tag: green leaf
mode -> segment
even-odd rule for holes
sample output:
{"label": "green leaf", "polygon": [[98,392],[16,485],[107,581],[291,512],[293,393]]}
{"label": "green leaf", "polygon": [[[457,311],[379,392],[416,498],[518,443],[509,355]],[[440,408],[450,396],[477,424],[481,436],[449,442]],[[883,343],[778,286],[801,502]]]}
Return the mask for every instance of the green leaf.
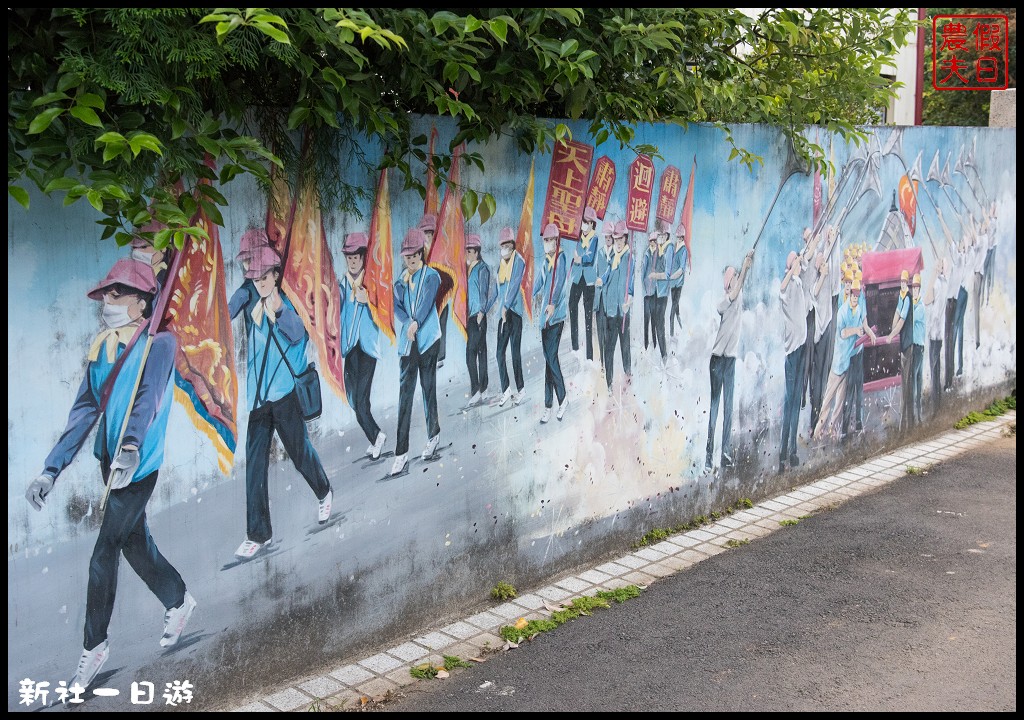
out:
{"label": "green leaf", "polygon": [[185,121],[175,117],[171,124],[172,130],[171,140],[175,140],[181,137],[187,129],[187,125]]}
{"label": "green leaf", "polygon": [[38,134],[44,132],[56,118],[65,111],[61,108],[50,108],[43,111],[31,121],[28,132],[30,134]]}
{"label": "green leaf", "polygon": [[203,212],[210,221],[223,227],[224,223],[223,217],[217,205],[204,199],[200,201],[200,204]]}
{"label": "green leaf", "polygon": [[47,194],[57,190],[69,190],[79,184],[79,181],[73,178],[64,177],[60,177],[54,179],[44,187],[43,192]]}
{"label": "green leaf", "polygon": [[105,110],[105,101],[99,95],[92,93],[83,93],[75,98],[77,104],[95,108],[101,110]]}
{"label": "green leaf", "polygon": [[76,105],[71,107],[69,111],[71,115],[85,124],[96,127],[103,127],[103,124],[96,112],[90,107],[80,105]]}
{"label": "green leaf", "polygon": [[464,32],[468,34],[470,33],[474,33],[482,27],[483,22],[471,15],[466,17],[464,27]]}
{"label": "green leaf", "polygon": [[10,197],[12,197],[28,211],[30,204],[29,196],[26,190],[20,187],[9,185],[8,189]]}
{"label": "green leaf", "polygon": [[32,108],[63,100],[71,100],[70,96],[63,92],[51,92],[36,99],[31,105]]}
{"label": "green leaf", "polygon": [[297,105],[291,112],[288,117],[287,126],[289,130],[294,130],[300,126],[308,118],[311,111],[309,107],[300,105]]}
{"label": "green leaf", "polygon": [[103,152],[103,158],[104,162],[108,162],[125,152],[128,148],[127,144],[123,143],[114,143],[112,142],[105,145]]}
{"label": "green leaf", "polygon": [[462,193],[461,206],[465,217],[472,217],[476,211],[478,203],[478,197],[476,192],[471,189],[467,189]]}
{"label": "green leaf", "polygon": [[99,191],[92,189],[85,194],[88,201],[97,211],[102,212],[103,208],[103,199],[101,194]]}
{"label": "green leaf", "polygon": [[488,22],[488,28],[499,41],[502,45],[506,42],[508,29],[508,23],[499,17]]}
{"label": "green leaf", "polygon": [[103,192],[110,196],[126,202],[130,201],[130,197],[124,189],[116,185],[108,184],[102,188]]}
{"label": "green leaf", "polygon": [[286,32],[265,23],[256,23],[254,26],[260,31],[271,38],[280,43],[290,45],[290,40]]}
{"label": "green leaf", "polygon": [[479,212],[481,224],[485,223],[496,213],[496,201],[493,195],[489,193],[485,193],[479,205]]}
{"label": "green leaf", "polygon": [[563,42],[561,45],[559,52],[560,57],[564,57],[574,52],[578,49],[579,45],[578,41],[574,39],[570,39]]}
{"label": "green leaf", "polygon": [[143,149],[149,150],[157,155],[162,155],[162,145],[156,137],[147,133],[138,133],[133,135],[128,139],[130,147],[134,156],[138,156]]}
{"label": "green leaf", "polygon": [[57,86],[57,92],[65,92],[79,85],[82,80],[81,76],[77,73],[66,73],[60,77]]}

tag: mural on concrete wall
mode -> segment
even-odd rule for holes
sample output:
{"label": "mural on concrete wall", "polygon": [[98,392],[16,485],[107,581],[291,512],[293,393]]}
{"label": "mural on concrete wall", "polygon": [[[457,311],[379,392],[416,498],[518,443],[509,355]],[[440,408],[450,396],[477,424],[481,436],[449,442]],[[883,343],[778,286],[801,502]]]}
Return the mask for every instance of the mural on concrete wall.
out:
{"label": "mural on concrete wall", "polygon": [[[465,146],[454,149],[452,184],[436,187],[426,169],[427,193],[391,192],[386,170],[370,180],[361,214],[343,215],[321,206],[314,188],[294,190],[278,176],[269,201],[252,188],[232,187],[223,230],[205,221],[211,240],[157,253],[140,235],[127,251],[80,237],[90,226],[87,210],[9,212],[10,343],[25,360],[9,368],[9,709],[27,708],[21,681],[119,687],[125,697],[132,681],[189,682],[209,702],[397,638],[457,606],[477,603],[498,579],[526,586],[659,526],[671,526],[742,497],[758,497],[853,452],[873,452],[956,410],[953,404],[1015,376],[1015,135],[1011,130],[876,128],[860,148],[824,137],[835,172],[805,173],[771,128],[739,127],[736,140],[766,158],[753,172],[726,162],[726,144],[712,128],[639,127],[637,137],[660,148],[654,159],[592,144],[583,130],[548,154],[522,157],[508,142],[478,148],[488,170],[462,162]],[[465,220],[461,199],[468,191],[493,193],[499,206],[484,225]],[[74,457],[92,436],[99,469]],[[439,142],[453,133],[441,120],[422,120]],[[117,572],[120,554],[143,583]],[[85,295],[102,304],[100,314],[75,299]],[[71,407],[66,426],[53,409]]]}

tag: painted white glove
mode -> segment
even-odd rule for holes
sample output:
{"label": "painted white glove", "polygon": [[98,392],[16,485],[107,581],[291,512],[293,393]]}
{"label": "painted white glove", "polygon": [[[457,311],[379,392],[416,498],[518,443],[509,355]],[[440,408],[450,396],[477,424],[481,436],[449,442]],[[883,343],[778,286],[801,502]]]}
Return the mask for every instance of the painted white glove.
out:
{"label": "painted white glove", "polygon": [[110,486],[110,490],[118,490],[128,486],[132,480],[137,469],[140,463],[140,457],[137,449],[128,449],[122,448],[111,465]]}
{"label": "painted white glove", "polygon": [[29,485],[25,495],[26,499],[33,507],[36,511],[41,511],[45,504],[46,498],[53,487],[56,479],[46,474],[41,474],[35,479]]}

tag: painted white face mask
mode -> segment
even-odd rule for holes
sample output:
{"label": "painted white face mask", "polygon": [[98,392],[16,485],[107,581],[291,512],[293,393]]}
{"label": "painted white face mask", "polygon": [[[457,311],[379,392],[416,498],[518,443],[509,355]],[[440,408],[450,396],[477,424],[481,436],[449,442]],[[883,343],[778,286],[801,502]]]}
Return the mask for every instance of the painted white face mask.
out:
{"label": "painted white face mask", "polygon": [[555,251],[556,242],[553,240],[545,240],[544,243],[545,254],[553,254]]}
{"label": "painted white face mask", "polygon": [[513,251],[512,247],[502,246],[500,250],[501,258],[507,260],[512,256]]}
{"label": "painted white face mask", "polygon": [[128,308],[122,305],[115,305],[104,301],[102,316],[104,324],[110,329],[114,329],[125,326],[132,321],[129,315]]}
{"label": "painted white face mask", "polygon": [[152,263],[152,254],[141,248],[132,249],[131,255],[132,259],[143,262],[148,265]]}

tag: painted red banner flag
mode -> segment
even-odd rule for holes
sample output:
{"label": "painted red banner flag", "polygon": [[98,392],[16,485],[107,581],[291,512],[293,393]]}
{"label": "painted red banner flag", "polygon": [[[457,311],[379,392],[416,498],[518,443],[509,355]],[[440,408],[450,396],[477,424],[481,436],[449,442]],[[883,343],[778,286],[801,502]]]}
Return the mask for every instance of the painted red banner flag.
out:
{"label": "painted red banner flag", "polygon": [[341,297],[333,260],[322,222],[319,197],[314,184],[310,183],[303,191],[295,209],[293,223],[288,237],[282,285],[309,333],[309,339],[316,349],[320,364],[320,373],[326,382],[341,398],[345,399],[343,369],[340,338],[340,317]]}
{"label": "painted red banner flag", "polygon": [[662,172],[656,217],[671,226],[674,220],[681,188],[681,173],[677,167],[670,165]]}
{"label": "painted red banner flag", "polygon": [[578,241],[581,230],[581,226],[589,184],[593,153],[592,146],[575,141],[563,141],[556,144],[553,151],[542,225],[553,223],[559,228],[560,238]]}
{"label": "painted red banner flag", "polygon": [[532,320],[532,294],[534,270],[533,223],[533,214],[535,183],[535,175],[534,171],[535,161],[531,160],[531,167],[521,212],[520,220],[516,236],[516,249],[523,258],[525,263],[525,268],[521,286],[524,302],[524,307],[527,319]]}
{"label": "painted red banner flag", "polygon": [[461,144],[454,150],[448,185],[439,215],[437,235],[430,249],[429,264],[441,273],[443,278],[446,272],[452,280],[452,286],[447,292],[443,282],[439,295],[444,292],[446,296],[441,298],[439,307],[443,307],[450,300],[452,304],[452,312],[459,330],[464,339],[467,335],[467,286],[465,252],[465,221],[461,204],[462,197],[461,176],[461,160],[466,144]]}
{"label": "painted red banner flag", "polygon": [[223,256],[218,227],[201,210],[193,223],[205,229],[210,239],[188,238],[176,257],[165,288],[161,291],[162,317],[160,328],[172,332],[177,338],[174,396],[195,426],[211,440],[217,453],[219,469],[226,474],[231,472],[237,440],[238,381],[235,367],[234,342],[228,303]]}
{"label": "painted red banner flag", "polygon": [[586,206],[594,209],[598,218],[603,220],[607,211],[616,177],[616,169],[614,163],[606,156],[602,156],[595,163],[587,199]]}
{"label": "painted red banner flag", "polygon": [[394,345],[395,340],[394,323],[393,264],[391,209],[387,172],[386,168],[381,170],[371,219],[364,277],[364,286],[367,292],[369,309],[376,324]]}
{"label": "painted red banner flag", "polygon": [[638,155],[630,166],[626,216],[626,224],[628,229],[636,231],[646,232],[648,228],[651,209],[655,175],[653,162],[647,155]]}
{"label": "painted red banner flag", "polygon": [[692,240],[692,225],[694,196],[695,173],[697,165],[695,155],[694,157],[691,172],[680,218],[681,223],[685,229],[685,233],[684,240],[687,251],[688,267],[692,268],[692,261],[693,257],[691,244]]}
{"label": "painted red banner flag", "polygon": [[433,163],[435,142],[438,135],[436,127],[432,127],[429,139],[427,163],[427,172],[425,185],[426,189],[424,204],[424,215],[430,214],[436,217],[439,211],[440,204]]}

